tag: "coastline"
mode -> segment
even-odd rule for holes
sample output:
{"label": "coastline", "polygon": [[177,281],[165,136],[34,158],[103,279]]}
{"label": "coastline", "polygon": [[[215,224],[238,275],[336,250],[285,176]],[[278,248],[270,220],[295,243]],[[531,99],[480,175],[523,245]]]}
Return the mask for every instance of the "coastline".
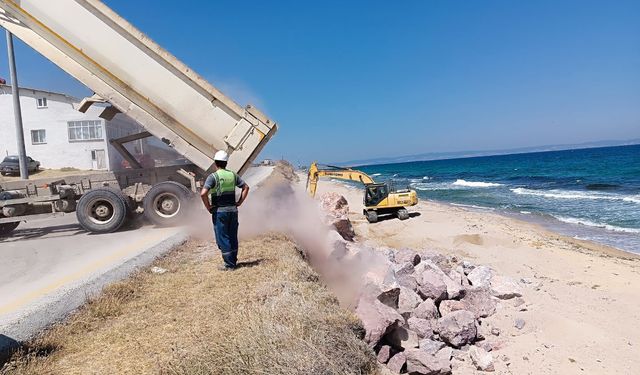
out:
{"label": "coastline", "polygon": [[513,331],[513,316],[495,315],[487,320],[487,324],[511,333],[499,336],[505,345],[494,352],[494,357],[504,361],[511,373],[532,373],[531,368],[535,366],[535,374],[632,373],[640,366],[640,359],[636,354],[640,332],[637,302],[640,298],[640,289],[635,287],[640,279],[640,256],[608,246],[559,234],[534,223],[528,222],[493,211],[480,211],[438,202],[422,200],[418,205],[408,208],[412,215],[410,219],[401,221],[394,217],[370,225],[363,216],[362,189],[335,181],[323,181],[318,185],[317,198],[330,191],[344,196],[349,204],[349,216],[356,234],[356,241],[381,247],[410,248],[419,251],[433,250],[478,264],[488,265],[499,273],[517,280],[523,287],[523,304],[517,301],[501,301],[517,312],[516,317],[526,322],[525,328]]}
{"label": "coastline", "polygon": [[593,240],[576,238],[571,236],[549,228],[542,223],[536,220],[526,220],[526,215],[519,215],[496,209],[490,209],[482,207],[477,208],[464,205],[433,200],[427,200],[423,199],[419,202],[419,206],[425,202],[429,204],[458,208],[470,212],[486,215],[494,215],[514,221],[525,226],[531,226],[533,230],[543,233],[551,237],[556,237],[560,240],[584,248],[575,250],[586,250],[602,256],[613,257],[629,260],[640,260],[640,253],[636,253],[605,244],[597,242]]}
{"label": "coastline", "polygon": [[[419,204],[415,207],[408,207],[408,210],[424,208],[424,204],[446,207],[452,210],[462,210],[469,213],[473,213],[483,215],[493,215],[519,223],[519,225],[530,226],[532,230],[545,234],[551,237],[556,237],[560,240],[582,248],[577,250],[597,252],[604,256],[610,256],[630,260],[640,259],[640,253],[638,253],[594,240],[590,239],[576,238],[560,229],[564,226],[569,227],[569,224],[559,221],[550,215],[544,218],[530,215],[521,214],[493,208],[469,205],[430,199],[419,198]],[[324,183],[333,184],[339,187],[343,187],[349,190],[356,190],[363,191],[361,188],[345,182],[331,180]]]}

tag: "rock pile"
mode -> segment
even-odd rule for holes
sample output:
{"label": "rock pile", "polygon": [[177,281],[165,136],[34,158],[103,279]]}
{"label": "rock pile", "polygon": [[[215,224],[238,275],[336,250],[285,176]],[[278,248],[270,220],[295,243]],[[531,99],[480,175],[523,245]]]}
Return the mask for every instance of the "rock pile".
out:
{"label": "rock pile", "polygon": [[[470,361],[477,370],[494,371],[492,350],[497,349],[496,344],[485,337],[499,335],[498,331],[483,329],[482,320],[494,314],[498,305],[498,301],[522,296],[519,284],[513,279],[499,275],[489,267],[481,266],[430,250],[374,248],[355,242],[347,242],[353,230],[350,223],[343,226],[350,229],[346,236],[335,226],[341,236],[331,236],[332,248],[329,258],[353,275],[349,281],[358,280],[352,304],[365,329],[364,341],[376,352],[378,361],[392,373],[427,374],[449,374],[452,370],[452,358]],[[348,221],[346,200],[341,196],[329,193],[322,197],[322,206],[331,220]]]}
{"label": "rock pile", "polygon": [[[393,373],[428,374],[451,374],[451,361],[454,356],[467,354],[476,368],[483,371],[494,371],[491,349],[481,332],[482,320],[496,313],[497,300],[522,296],[517,282],[509,278],[497,275],[488,267],[474,265],[430,251],[423,251],[386,249],[386,267],[376,267],[378,274],[367,277],[355,311],[363,323],[366,333],[364,339],[377,354],[379,362],[383,364]],[[367,251],[351,243],[348,248],[352,258],[360,251]]]}

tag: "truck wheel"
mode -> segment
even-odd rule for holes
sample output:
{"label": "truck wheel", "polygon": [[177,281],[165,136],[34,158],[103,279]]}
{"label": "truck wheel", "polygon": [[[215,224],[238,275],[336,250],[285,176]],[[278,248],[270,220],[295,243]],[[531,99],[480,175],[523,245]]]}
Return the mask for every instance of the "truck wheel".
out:
{"label": "truck wheel", "polygon": [[191,196],[191,191],[181,184],[171,181],[166,181],[154,185],[145,196],[143,201],[144,215],[154,224],[160,226],[169,226],[182,224],[185,216],[188,211],[188,206]]}
{"label": "truck wheel", "polygon": [[4,236],[8,235],[14,231],[16,227],[21,223],[19,222],[12,222],[8,223],[4,223],[0,224],[0,236]]}
{"label": "truck wheel", "polygon": [[376,211],[372,211],[366,211],[365,214],[366,218],[369,223],[376,223],[378,220],[378,216]]}
{"label": "truck wheel", "polygon": [[397,211],[397,215],[398,219],[403,220],[409,219],[409,212],[404,208],[402,208]]}
{"label": "truck wheel", "polygon": [[127,216],[127,207],[126,202],[118,192],[110,188],[98,188],[84,193],[78,202],[76,209],[76,214],[79,224],[86,230],[93,233],[108,233],[113,232],[119,229],[125,221]]}

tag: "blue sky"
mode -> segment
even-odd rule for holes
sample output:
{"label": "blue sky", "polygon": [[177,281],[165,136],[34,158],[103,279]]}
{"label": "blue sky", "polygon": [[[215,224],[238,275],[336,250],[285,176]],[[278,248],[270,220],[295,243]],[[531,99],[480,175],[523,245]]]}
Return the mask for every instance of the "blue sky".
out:
{"label": "blue sky", "polygon": [[[174,1],[105,0],[109,6],[241,104],[253,103],[281,124],[280,131],[261,156],[284,157],[295,162],[348,160],[431,152],[497,149],[615,139],[640,138],[640,1],[316,1],[182,1],[179,8]],[[67,92],[81,97],[89,91],[43,58],[20,43],[17,50],[20,85]],[[8,77],[6,58],[0,58],[0,76]]]}

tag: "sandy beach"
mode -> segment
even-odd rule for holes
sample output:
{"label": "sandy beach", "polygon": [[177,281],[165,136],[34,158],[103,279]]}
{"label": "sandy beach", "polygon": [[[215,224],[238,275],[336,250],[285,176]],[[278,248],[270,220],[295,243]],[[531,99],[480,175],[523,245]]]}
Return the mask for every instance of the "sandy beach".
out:
{"label": "sandy beach", "polygon": [[[497,373],[530,374],[617,373],[635,374],[640,365],[640,358],[637,354],[640,343],[640,309],[637,304],[640,294],[637,284],[640,279],[640,257],[626,252],[589,242],[572,239],[550,232],[536,225],[489,212],[479,212],[445,204],[423,201],[409,209],[413,216],[404,222],[392,217],[374,224],[367,223],[362,214],[362,190],[332,181],[324,181],[319,184],[317,197],[330,191],[343,195],[349,203],[351,220],[357,235],[357,241],[396,248],[429,249],[471,260],[479,264],[488,265],[503,274],[514,278],[524,285],[523,298],[501,302],[502,312],[487,319],[489,326],[499,328],[504,346],[494,352]],[[520,330],[514,328],[514,317],[523,319],[527,324]],[[474,372],[470,370],[453,368],[455,373]]]}

